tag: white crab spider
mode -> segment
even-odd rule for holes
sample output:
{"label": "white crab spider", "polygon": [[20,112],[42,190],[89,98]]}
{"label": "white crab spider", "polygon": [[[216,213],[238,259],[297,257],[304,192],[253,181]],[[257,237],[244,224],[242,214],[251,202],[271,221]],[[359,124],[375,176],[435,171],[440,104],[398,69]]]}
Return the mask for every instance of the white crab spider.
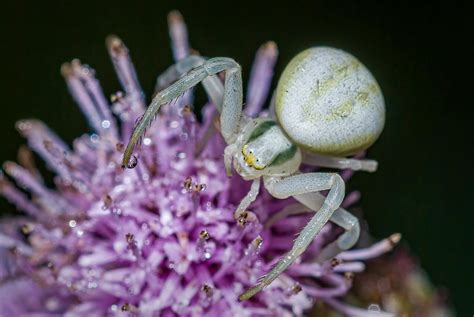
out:
{"label": "white crab spider", "polygon": [[[228,145],[225,150],[224,156],[226,171],[230,175],[232,166],[244,179],[253,181],[250,191],[242,200],[235,213],[236,218],[241,217],[258,194],[261,178],[269,193],[280,200],[291,196],[311,209],[317,212],[297,237],[292,248],[258,284],[240,295],[241,300],[249,299],[275,279],[301,255],[329,219],[346,230],[330,248],[338,251],[350,248],[358,241],[360,229],[357,218],[345,210],[339,207],[344,197],[344,180],[336,173],[299,173],[301,162],[326,167],[374,171],[377,165],[375,161],[344,158],[368,147],[377,139],[383,128],[385,119],[384,100],[377,82],[366,68],[353,56],[341,50],[327,47],[314,47],[306,50],[296,56],[284,70],[275,93],[274,104],[275,119],[261,118],[252,119],[242,113],[242,92],[241,67],[231,58],[218,57],[207,60],[199,56],[190,56],[170,67],[159,79],[159,86],[164,87],[173,82],[169,87],[158,92],[147,110],[134,129],[123,158],[123,166],[128,166],[134,149],[161,106],[170,102],[200,82],[220,112],[221,133]],[[225,82],[224,87],[215,74],[225,71]],[[329,189],[326,197],[317,192]]]}

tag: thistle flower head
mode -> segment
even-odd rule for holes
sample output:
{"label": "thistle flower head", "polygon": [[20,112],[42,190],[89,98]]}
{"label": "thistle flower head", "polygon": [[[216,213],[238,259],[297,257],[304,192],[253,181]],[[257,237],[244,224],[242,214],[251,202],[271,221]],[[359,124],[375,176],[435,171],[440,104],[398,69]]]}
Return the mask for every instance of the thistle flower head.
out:
{"label": "thistle flower head", "polygon": [[[0,294],[1,315],[17,316],[23,313],[62,314],[69,316],[159,315],[202,316],[283,316],[302,315],[318,300],[343,312],[357,313],[363,316],[387,316],[391,314],[350,307],[339,300],[351,287],[353,274],[364,270],[364,261],[390,250],[401,237],[397,234],[366,249],[343,252],[333,259],[317,260],[322,248],[336,239],[341,232],[329,223],[300,259],[272,284],[250,301],[238,302],[238,294],[253,284],[291,247],[295,234],[304,226],[310,215],[301,213],[301,207],[292,199],[281,200],[273,198],[263,190],[250,209],[234,220],[234,210],[251,185],[237,176],[227,178],[222,157],[225,143],[217,131],[214,106],[211,102],[204,106],[202,123],[197,121],[192,110],[193,96],[189,91],[163,110],[146,134],[138,154],[129,163],[131,170],[122,170],[121,163],[124,147],[136,120],[146,108],[145,97],[138,81],[128,50],[119,38],[112,36],[107,39],[107,47],[123,90],[112,95],[110,103],[105,97],[93,69],[77,60],[64,64],[61,70],[72,95],[87,119],[92,132],[75,139],[71,148],[44,124],[36,120],[21,120],[16,127],[27,140],[29,148],[38,154],[55,174],[54,189],[47,185],[35,167],[29,151],[23,148],[21,164],[6,162],[0,175],[0,193],[25,213],[23,217],[2,220],[0,227]],[[270,41],[258,50],[248,87],[246,113],[252,117],[260,113],[268,92],[277,53],[276,45]],[[180,15],[174,11],[168,16],[175,60],[182,59],[190,53],[185,26]],[[347,195],[344,207],[358,200],[358,192]],[[342,175],[347,179],[352,173],[346,171]],[[159,76],[157,89],[164,80]]]}

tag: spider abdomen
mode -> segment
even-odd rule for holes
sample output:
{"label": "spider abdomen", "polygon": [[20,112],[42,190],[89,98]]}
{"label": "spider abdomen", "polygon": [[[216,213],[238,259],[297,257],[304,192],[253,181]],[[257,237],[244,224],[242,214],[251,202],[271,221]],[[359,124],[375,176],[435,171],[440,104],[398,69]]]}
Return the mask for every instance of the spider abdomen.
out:
{"label": "spider abdomen", "polygon": [[353,56],[341,50],[327,47],[314,47],[306,50],[296,56],[285,69],[280,79],[277,89],[275,110],[278,120],[285,131],[292,140],[301,147],[308,151],[320,154],[335,155],[349,155],[365,149],[375,142],[383,128],[385,120],[385,109],[383,97],[380,88],[368,69]]}

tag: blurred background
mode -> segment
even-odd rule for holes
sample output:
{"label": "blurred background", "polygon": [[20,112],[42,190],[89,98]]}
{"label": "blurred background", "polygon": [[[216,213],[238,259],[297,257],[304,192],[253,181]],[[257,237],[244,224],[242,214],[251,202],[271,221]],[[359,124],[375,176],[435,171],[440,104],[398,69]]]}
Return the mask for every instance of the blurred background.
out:
{"label": "blurred background", "polygon": [[[2,5],[1,32],[1,114],[0,118],[1,152],[0,161],[15,160],[18,147],[24,142],[13,127],[17,119],[33,117],[43,120],[68,142],[88,130],[86,122],[70,97],[59,71],[61,63],[77,58],[95,68],[104,90],[110,94],[120,89],[104,46],[105,37],[111,33],[119,35],[130,49],[142,85],[147,95],[151,94],[156,76],[172,62],[166,16],[171,9],[180,9],[187,22],[192,46],[206,56],[229,56],[241,63],[246,81],[256,48],[266,40],[274,40],[279,46],[280,55],[276,70],[277,77],[292,57],[305,48],[317,45],[326,45],[341,48],[357,56],[373,73],[383,90],[387,109],[386,127],[380,139],[369,151],[369,157],[379,161],[379,170],[374,174],[357,173],[347,188],[362,191],[361,208],[374,236],[381,238],[400,231],[403,235],[403,243],[415,254],[435,285],[445,288],[459,316],[471,316],[474,312],[472,297],[474,283],[472,271],[473,249],[473,167],[472,98],[467,99],[473,75],[472,50],[467,46],[472,40],[472,32],[468,35],[468,21],[460,13],[468,9],[461,3],[439,1],[424,5],[412,3],[365,1],[306,1],[274,2],[164,1],[119,3],[103,1],[14,1]],[[15,209],[0,198],[0,215],[15,213]]]}

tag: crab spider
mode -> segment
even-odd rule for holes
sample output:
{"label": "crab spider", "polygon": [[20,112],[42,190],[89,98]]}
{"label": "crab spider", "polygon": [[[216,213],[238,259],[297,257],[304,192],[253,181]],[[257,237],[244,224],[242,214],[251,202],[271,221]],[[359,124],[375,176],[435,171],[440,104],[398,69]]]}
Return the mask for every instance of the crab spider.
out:
{"label": "crab spider", "polygon": [[[166,88],[158,92],[135,128],[125,151],[122,164],[128,167],[135,147],[161,106],[170,102],[201,82],[220,113],[220,129],[227,146],[224,153],[226,173],[231,174],[232,166],[240,176],[253,182],[250,191],[242,200],[235,213],[236,218],[242,217],[248,207],[256,198],[262,180],[269,193],[279,199],[292,197],[316,213],[297,237],[292,248],[256,285],[240,295],[240,300],[247,300],[272,282],[301,255],[326,223],[330,220],[346,230],[331,247],[339,251],[350,248],[358,241],[360,229],[357,218],[345,210],[339,207],[344,197],[345,187],[344,182],[338,173],[299,173],[299,167],[303,163],[325,167],[374,171],[377,165],[375,161],[344,158],[367,148],[377,139],[383,128],[385,119],[385,108],[382,94],[376,81],[365,66],[351,55],[341,50],[327,47],[314,47],[306,50],[299,54],[288,64],[279,81],[276,91],[273,105],[276,118],[250,118],[242,113],[243,92],[240,65],[230,58],[219,57],[206,60],[199,56],[189,56],[169,68],[159,79],[158,86]],[[224,86],[216,75],[221,72],[225,72]],[[326,197],[317,192],[329,190]]]}

